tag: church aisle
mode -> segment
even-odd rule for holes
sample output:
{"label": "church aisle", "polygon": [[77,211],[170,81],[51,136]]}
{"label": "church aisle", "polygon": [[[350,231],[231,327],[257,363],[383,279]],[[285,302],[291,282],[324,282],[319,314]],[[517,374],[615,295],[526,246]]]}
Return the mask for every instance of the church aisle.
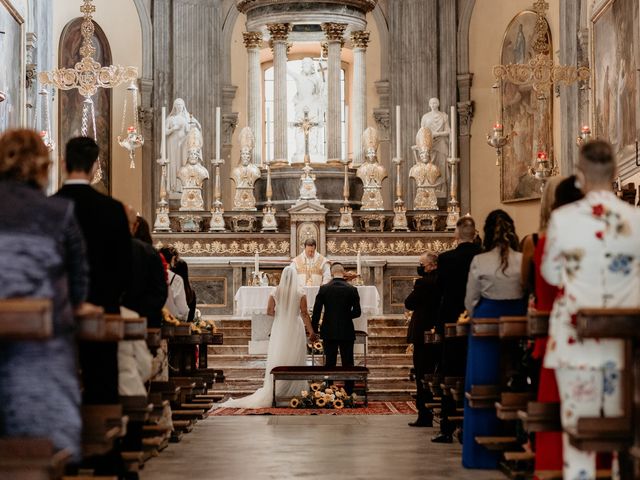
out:
{"label": "church aisle", "polygon": [[250,479],[289,479],[300,478],[313,479],[336,475],[354,480],[390,479],[394,478],[439,480],[444,479],[467,480],[494,480],[501,477],[497,471],[478,471],[464,470],[461,465],[461,446],[457,444],[449,445],[433,444],[429,442],[433,429],[410,429],[407,424],[413,417],[401,416],[324,416],[293,417],[248,416],[242,417],[211,417],[199,423],[194,430],[178,444],[171,444],[160,456],[149,461],[141,473],[141,480],[171,480],[183,478]]}

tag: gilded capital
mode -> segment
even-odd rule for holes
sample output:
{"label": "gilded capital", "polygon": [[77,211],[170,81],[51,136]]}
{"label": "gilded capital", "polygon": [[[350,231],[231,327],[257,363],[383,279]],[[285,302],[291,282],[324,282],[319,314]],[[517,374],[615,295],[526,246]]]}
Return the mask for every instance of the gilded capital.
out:
{"label": "gilded capital", "polygon": [[354,48],[359,48],[366,49],[369,43],[370,37],[370,32],[361,30],[362,31],[355,31],[351,33],[351,38],[352,44]]}
{"label": "gilded capital", "polygon": [[262,32],[251,31],[249,32],[243,32],[243,36],[244,44],[247,49],[254,48],[261,48],[263,43],[262,38]]}
{"label": "gilded capital", "polygon": [[329,42],[336,41],[343,41],[343,36],[347,26],[347,24],[341,23],[324,23],[321,25],[326,37]]}
{"label": "gilded capital", "polygon": [[289,34],[291,30],[291,25],[288,23],[277,23],[273,24],[268,24],[267,28],[270,34],[271,40],[275,42],[282,41],[286,42]]}

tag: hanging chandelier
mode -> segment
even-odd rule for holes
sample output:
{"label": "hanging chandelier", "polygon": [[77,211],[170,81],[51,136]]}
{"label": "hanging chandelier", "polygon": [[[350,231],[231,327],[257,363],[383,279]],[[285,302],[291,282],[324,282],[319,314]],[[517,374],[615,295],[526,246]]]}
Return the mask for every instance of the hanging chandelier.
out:
{"label": "hanging chandelier", "polygon": [[[61,90],[77,90],[80,95],[84,97],[81,132],[83,136],[90,136],[97,140],[97,135],[93,97],[100,88],[112,89],[128,82],[127,97],[123,110],[123,118],[122,131],[118,137],[119,144],[128,150],[131,161],[131,168],[135,168],[134,157],[134,151],[143,145],[145,139],[139,132],[139,124],[137,106],[137,100],[138,90],[136,84],[138,76],[138,71],[136,67],[115,65],[103,66],[95,60],[96,49],[93,44],[94,30],[93,15],[96,10],[93,0],[82,0],[83,4],[80,8],[83,18],[81,33],[83,38],[80,50],[81,60],[71,68],[61,68],[39,73],[38,79],[43,86],[50,85]],[[102,170],[100,164],[92,183],[98,183],[102,177]],[[126,107],[131,104],[131,111]]]}

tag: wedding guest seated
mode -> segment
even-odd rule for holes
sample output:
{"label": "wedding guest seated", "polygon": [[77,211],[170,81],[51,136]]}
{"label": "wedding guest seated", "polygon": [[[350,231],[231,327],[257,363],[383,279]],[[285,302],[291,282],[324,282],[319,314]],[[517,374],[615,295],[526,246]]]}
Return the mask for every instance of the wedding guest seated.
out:
{"label": "wedding guest seated", "polygon": [[[466,290],[465,305],[472,318],[497,318],[501,316],[518,316],[526,314],[526,305],[520,280],[522,254],[517,251],[519,244],[513,220],[507,213],[501,210],[494,210],[487,217],[484,228],[484,248],[486,253],[477,255],[472,259]],[[477,444],[475,440],[476,436],[495,436],[499,429],[499,424],[494,408],[481,409],[469,407],[468,400],[465,400],[464,415],[463,450],[463,465],[467,468],[496,468],[499,457],[498,453],[490,451]],[[496,337],[477,337],[469,335],[467,365],[465,379],[465,392],[470,392],[472,385],[494,385],[499,383],[500,344]]]}
{"label": "wedding guest seated", "polygon": [[[131,270],[131,237],[124,207],[121,203],[95,190],[90,183],[98,167],[99,147],[93,139],[84,137],[70,139],[66,146],[64,161],[67,178],[56,197],[72,200],[75,205],[75,214],[86,243],[90,271],[89,302],[104,308],[105,313],[119,314],[122,297],[129,281]],[[83,404],[115,404],[119,401],[118,387],[117,342],[80,342],[79,347],[79,355],[83,387]]]}
{"label": "wedding guest seated", "polygon": [[426,407],[425,403],[434,400],[429,390],[424,387],[424,375],[434,373],[441,357],[441,349],[439,344],[425,345],[425,333],[435,328],[439,333],[442,329],[439,324],[438,313],[441,295],[437,282],[437,255],[428,251],[420,256],[420,263],[417,270],[420,277],[416,280],[412,291],[405,300],[405,308],[413,313],[407,330],[407,343],[413,345],[413,362],[416,380],[416,407],[418,411],[418,419],[408,425],[414,427],[432,427],[433,413]]}
{"label": "wedding guest seated", "polygon": [[77,373],[74,331],[74,309],[81,310],[88,291],[89,280],[83,237],[73,213],[73,203],[60,198],[46,198],[44,191],[48,184],[50,163],[48,150],[37,133],[29,130],[10,130],[0,136],[0,245],[0,260],[5,267],[0,270],[0,299],[21,298],[51,299],[53,303],[53,336],[46,341],[15,341],[3,343],[0,347],[0,436],[27,437],[49,437],[56,450],[68,449],[74,462],[81,461],[81,444],[80,387]]}
{"label": "wedding guest seated", "polygon": [[[480,237],[477,234],[475,222],[469,215],[459,219],[456,226],[455,237],[458,243],[455,249],[440,254],[438,261],[438,269],[437,276],[439,288],[442,293],[442,300],[439,313],[441,326],[447,323],[456,323],[459,317],[465,310],[464,304],[469,270],[473,258],[482,251],[480,243],[475,240]],[[445,343],[443,349],[442,376],[463,377],[466,369],[466,344],[462,345],[462,342],[457,342],[453,345]],[[440,433],[431,439],[435,443],[451,443],[455,426],[453,422],[449,421],[449,416],[454,416],[456,405],[451,396],[442,396]]]}
{"label": "wedding guest seated", "polygon": [[[163,264],[159,254],[150,243],[146,243],[134,237],[131,242],[132,250],[132,273],[129,280],[129,284],[123,299],[123,305],[146,318],[148,328],[160,328],[162,321],[162,309],[167,300],[168,290]],[[135,228],[139,224],[137,215],[134,209],[128,206],[127,213],[131,233],[135,234]]]}
{"label": "wedding guest seated", "polygon": [[197,302],[195,291],[192,288],[189,279],[189,271],[188,264],[182,259],[178,259],[172,269],[172,271],[181,277],[183,281],[186,301],[189,309],[187,321],[191,323],[194,319]]}
{"label": "wedding guest seated", "polygon": [[[549,342],[544,361],[545,368],[555,368],[561,403],[561,421],[564,429],[575,427],[580,417],[618,416],[622,415],[621,371],[624,367],[624,343],[620,340],[594,339],[580,340],[576,332],[575,315],[580,308],[640,308],[640,211],[617,198],[611,189],[616,173],[616,160],[612,147],[605,141],[591,141],[581,148],[576,174],[577,183],[585,194],[584,198],[556,210],[552,214],[546,234],[546,243],[541,269],[543,278],[550,284],[559,288],[550,319]],[[582,452],[571,446],[565,433],[563,445],[564,478],[596,478],[596,456],[594,452]]]}
{"label": "wedding guest seated", "polygon": [[[557,176],[549,179],[546,183],[541,202],[540,223],[538,232],[526,237],[523,243],[523,257],[521,275],[523,285],[530,284],[529,291],[533,292],[532,299],[532,305],[535,310],[542,311],[551,311],[555,299],[558,291],[557,287],[550,285],[542,278],[540,270],[546,239],[546,230],[552,210],[581,199],[583,195],[581,191],[575,187],[576,177],[572,176],[567,178]],[[535,471],[555,471],[562,470],[562,439],[561,432],[537,432],[535,446],[536,453],[535,464]],[[537,401],[544,403],[556,403],[560,401],[554,370],[541,366],[538,382]],[[542,363],[547,345],[547,338],[536,338],[533,357]]]}
{"label": "wedding guest seated", "polygon": [[177,250],[172,247],[163,247],[160,252],[167,264],[168,268],[166,272],[167,274],[168,294],[165,306],[171,314],[179,320],[186,321],[189,313],[189,307],[186,300],[186,295],[183,281],[181,277],[172,271],[176,264],[179,258]]}

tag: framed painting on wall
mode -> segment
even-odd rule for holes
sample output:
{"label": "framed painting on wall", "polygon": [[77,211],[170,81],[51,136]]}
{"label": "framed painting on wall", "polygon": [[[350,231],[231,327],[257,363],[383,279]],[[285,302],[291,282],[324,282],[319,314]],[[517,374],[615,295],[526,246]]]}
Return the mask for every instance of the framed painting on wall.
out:
{"label": "framed painting on wall", "polygon": [[[552,156],[553,150],[552,100],[539,100],[539,94],[529,85],[517,85],[503,80],[501,86],[502,122],[504,126],[504,134],[509,136],[509,141],[503,150],[501,166],[501,201],[505,203],[538,199],[541,195],[541,182],[530,174],[530,168],[534,166],[538,151],[542,150]],[[515,16],[505,31],[501,53],[501,65],[526,64],[535,57],[534,45],[537,14],[532,11],[524,11]],[[551,52],[551,32],[545,20],[547,36]],[[546,98],[552,99],[550,90]]]}
{"label": "framed painting on wall", "polygon": [[606,139],[611,143],[622,171],[625,163],[634,163],[638,123],[638,77],[637,70],[640,65],[638,42],[639,38],[638,31],[639,11],[638,0],[608,0],[601,3],[592,17],[592,55],[591,60],[593,80],[592,90],[593,120],[595,137]]}
{"label": "framed painting on wall", "polygon": [[0,132],[12,128],[24,126],[25,90],[26,79],[24,54],[24,20],[17,10],[9,0],[0,0],[0,101]]}

